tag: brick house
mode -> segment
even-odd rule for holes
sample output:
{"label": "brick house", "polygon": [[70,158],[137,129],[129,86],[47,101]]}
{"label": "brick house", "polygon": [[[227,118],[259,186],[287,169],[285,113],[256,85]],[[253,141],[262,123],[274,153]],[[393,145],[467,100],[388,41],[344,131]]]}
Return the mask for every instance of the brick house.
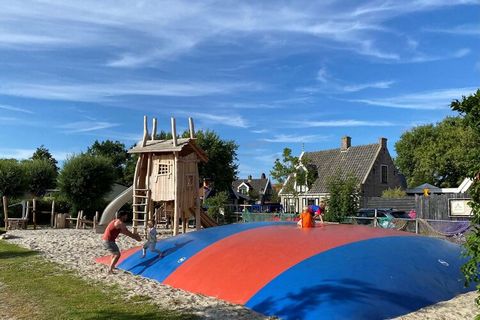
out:
{"label": "brick house", "polygon": [[[340,148],[313,152],[302,152],[299,158],[305,157],[309,159],[311,167],[309,170],[316,170],[319,175],[309,190],[306,186],[295,185],[294,187],[300,195],[296,198],[285,192],[284,188],[280,191],[281,203],[287,211],[301,211],[302,207],[307,205],[314,204],[318,205],[321,200],[328,197],[328,192],[327,183],[329,178],[337,174],[344,176],[351,174],[355,176],[359,182],[360,196],[362,200],[366,197],[376,197],[381,196],[382,192],[389,188],[401,187],[403,190],[406,186],[405,178],[396,167],[388,151],[386,138],[380,138],[378,143],[365,145],[355,146],[351,146],[351,137],[346,136],[342,138]],[[288,178],[285,184],[292,183]]]}

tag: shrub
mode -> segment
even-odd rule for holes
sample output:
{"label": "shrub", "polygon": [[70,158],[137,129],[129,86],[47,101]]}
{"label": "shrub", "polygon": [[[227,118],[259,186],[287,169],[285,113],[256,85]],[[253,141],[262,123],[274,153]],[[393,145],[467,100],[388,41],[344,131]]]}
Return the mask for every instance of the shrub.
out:
{"label": "shrub", "polygon": [[10,197],[21,196],[25,191],[26,185],[26,181],[25,170],[17,160],[13,159],[0,159],[0,197],[5,196]]}
{"label": "shrub", "polygon": [[223,222],[227,214],[226,210],[226,206],[228,203],[228,194],[223,191],[216,194],[216,195],[206,199],[204,203],[204,204],[207,208],[207,214],[216,221]]}
{"label": "shrub", "polygon": [[359,207],[358,185],[358,181],[356,177],[352,175],[343,176],[340,174],[330,177],[327,182],[327,186],[329,194],[329,198],[327,200],[327,209],[324,220],[336,222],[342,222],[345,217],[355,215]]}
{"label": "shrub", "polygon": [[22,162],[22,166],[24,167],[27,185],[27,191],[31,193],[35,196],[43,196],[46,190],[55,187],[57,172],[56,174],[56,169],[52,163],[52,162],[46,159],[37,159],[33,160],[27,160]]}
{"label": "shrub", "polygon": [[103,197],[110,191],[115,179],[115,172],[112,163],[106,158],[99,156],[94,156],[85,154],[81,154],[71,158],[66,161],[62,170],[59,176],[58,183],[61,196],[71,203],[73,214],[80,210],[92,212],[96,210],[101,210],[105,203]]}
{"label": "shrub", "polygon": [[406,192],[399,187],[395,187],[397,188],[391,188],[387,189],[382,192],[382,198],[403,198],[407,196]]}

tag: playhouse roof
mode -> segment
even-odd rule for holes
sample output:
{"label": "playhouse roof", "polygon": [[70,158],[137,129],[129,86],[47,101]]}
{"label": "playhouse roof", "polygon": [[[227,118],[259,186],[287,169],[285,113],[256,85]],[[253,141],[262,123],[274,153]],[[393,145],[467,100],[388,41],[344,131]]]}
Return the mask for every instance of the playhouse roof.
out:
{"label": "playhouse roof", "polygon": [[207,156],[203,150],[197,146],[193,139],[187,138],[178,138],[177,141],[177,146],[173,145],[173,139],[165,140],[148,140],[143,148],[141,140],[138,144],[127,152],[129,153],[163,153],[180,152],[187,148],[191,148],[203,161],[207,161]]}

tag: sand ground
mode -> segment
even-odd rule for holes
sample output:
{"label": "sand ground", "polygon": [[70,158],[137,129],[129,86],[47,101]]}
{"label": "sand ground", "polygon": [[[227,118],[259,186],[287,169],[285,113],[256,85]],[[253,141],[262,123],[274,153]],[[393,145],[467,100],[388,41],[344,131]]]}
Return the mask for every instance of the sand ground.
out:
{"label": "sand ground", "polygon": [[[137,295],[145,295],[150,297],[152,302],[163,308],[185,312],[192,313],[207,319],[270,319],[240,305],[235,305],[210,297],[190,293],[161,284],[156,281],[147,279],[120,271],[114,275],[108,275],[106,266],[95,263],[93,259],[107,254],[101,244],[101,235],[95,234],[92,230],[58,229],[41,229],[37,230],[14,230],[7,232],[14,238],[7,240],[23,247],[40,252],[45,258],[61,264],[77,273],[82,277],[91,281],[117,284],[124,288],[125,297],[131,297]],[[451,320],[464,319],[473,319],[479,312],[474,303],[476,294],[471,292],[420,310],[398,318],[404,320],[437,319]],[[124,249],[139,245],[139,243],[127,237],[121,236],[118,242],[120,247]],[[171,236],[167,233],[160,233],[160,238]]]}

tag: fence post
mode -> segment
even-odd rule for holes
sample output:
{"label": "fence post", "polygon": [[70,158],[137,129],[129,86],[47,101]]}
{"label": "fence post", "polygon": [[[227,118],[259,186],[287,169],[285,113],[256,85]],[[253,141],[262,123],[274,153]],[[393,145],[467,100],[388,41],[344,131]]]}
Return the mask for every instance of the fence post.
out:
{"label": "fence post", "polygon": [[2,199],[3,205],[4,219],[5,227],[5,231],[7,231],[8,227],[8,201],[6,196],[3,196]]}
{"label": "fence post", "polygon": [[378,223],[377,222],[377,209],[375,209],[374,212],[374,227],[377,227]]}
{"label": "fence post", "polygon": [[32,202],[33,202],[32,206],[33,222],[33,227],[35,231],[37,226],[36,223],[36,199],[34,198]]}
{"label": "fence post", "polygon": [[55,200],[52,200],[51,213],[51,227],[54,227],[55,211]]}
{"label": "fence post", "polygon": [[418,229],[418,218],[416,218],[415,221],[415,232],[417,235],[419,230]]}

